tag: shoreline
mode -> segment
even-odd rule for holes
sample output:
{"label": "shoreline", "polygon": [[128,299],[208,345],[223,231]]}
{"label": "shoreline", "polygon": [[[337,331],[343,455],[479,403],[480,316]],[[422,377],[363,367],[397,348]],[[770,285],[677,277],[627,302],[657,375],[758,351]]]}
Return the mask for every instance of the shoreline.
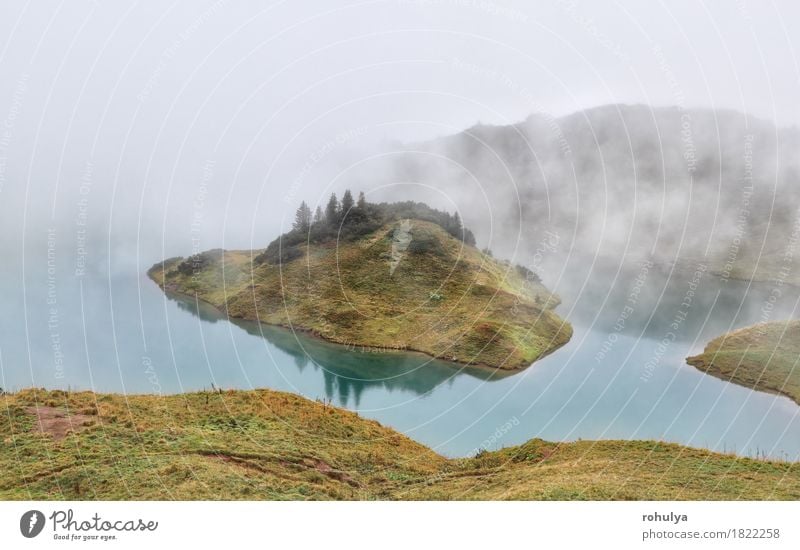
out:
{"label": "shoreline", "polygon": [[746,389],[757,392],[786,398],[800,408],[800,401],[793,396],[783,391],[765,387],[758,387],[750,386],[738,381],[735,376],[726,375],[724,371],[712,363],[707,363],[700,357],[704,354],[700,354],[686,358],[686,363],[706,375],[714,377],[724,382],[731,383]]}
{"label": "shoreline", "polygon": [[703,373],[750,390],[785,397],[795,405],[800,407],[800,375],[796,369],[797,358],[800,353],[800,319],[788,319],[759,323],[729,331],[707,342],[702,352],[686,358],[685,362]]}
{"label": "shoreline", "polygon": [[[499,367],[483,363],[469,362],[437,357],[423,350],[409,347],[403,348],[393,348],[372,345],[356,342],[343,343],[326,337],[314,329],[300,326],[265,322],[259,319],[236,316],[231,316],[216,305],[197,296],[180,291],[162,284],[151,275],[152,267],[147,273],[148,278],[160,288],[166,296],[175,299],[183,298],[195,302],[199,302],[214,309],[220,316],[220,318],[234,323],[238,321],[248,322],[266,326],[282,328],[294,332],[299,332],[309,337],[331,344],[348,348],[354,346],[358,348],[375,350],[381,353],[399,353],[418,354],[430,359],[449,364],[455,368],[459,367],[479,369],[502,375],[512,375],[523,371],[531,367],[538,361],[559,350],[571,341],[571,333],[569,339],[561,345],[555,346],[542,353],[538,358],[528,365],[510,368]],[[567,326],[572,326],[564,321]]]}

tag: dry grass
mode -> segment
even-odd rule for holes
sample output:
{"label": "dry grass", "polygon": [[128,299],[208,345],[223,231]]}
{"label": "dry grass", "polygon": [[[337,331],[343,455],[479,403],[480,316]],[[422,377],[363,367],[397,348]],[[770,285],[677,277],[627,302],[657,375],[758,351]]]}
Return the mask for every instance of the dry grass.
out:
{"label": "dry grass", "polygon": [[[736,499],[800,499],[800,465],[747,459],[650,441],[611,441],[559,444],[537,441],[468,459],[449,460],[374,421],[362,419],[355,414],[288,394],[264,390],[197,393],[168,396],[130,396],[36,390],[1,396],[5,409],[0,421],[0,470],[0,499],[246,499]],[[93,418],[59,439],[40,431],[31,407],[48,407],[61,411],[65,420],[80,415]]]}

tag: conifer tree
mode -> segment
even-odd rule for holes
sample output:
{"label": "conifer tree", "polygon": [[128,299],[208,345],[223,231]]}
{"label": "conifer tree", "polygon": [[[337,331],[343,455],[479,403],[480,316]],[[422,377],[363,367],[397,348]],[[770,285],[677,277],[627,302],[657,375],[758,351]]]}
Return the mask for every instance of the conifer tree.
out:
{"label": "conifer tree", "polygon": [[332,226],[338,225],[339,219],[339,210],[338,201],[335,193],[332,193],[325,210],[325,218],[327,223]]}
{"label": "conifer tree", "polygon": [[304,200],[296,212],[295,220],[293,226],[294,231],[306,232],[309,230],[311,222],[311,211]]}
{"label": "conifer tree", "polygon": [[459,213],[456,211],[452,218],[452,229],[451,233],[455,236],[461,238],[463,228]]}
{"label": "conifer tree", "polygon": [[350,212],[354,205],[353,197],[349,189],[344,192],[342,200],[341,209],[342,216],[346,216],[352,212]]}

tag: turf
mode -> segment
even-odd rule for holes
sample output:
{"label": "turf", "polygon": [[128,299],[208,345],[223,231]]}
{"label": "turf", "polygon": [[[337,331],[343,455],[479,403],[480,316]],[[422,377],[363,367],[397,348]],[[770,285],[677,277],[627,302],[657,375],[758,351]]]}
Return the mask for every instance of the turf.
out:
{"label": "turf", "polygon": [[[709,500],[764,499],[800,499],[800,464],[749,459],[650,441],[583,441],[557,444],[534,439],[521,445],[464,459],[448,459],[388,428],[353,413],[289,394],[263,390],[190,393],[170,396],[134,396],[37,390],[27,390],[0,397],[5,410],[0,419],[0,499],[98,500],[257,500],[548,499],[552,500],[663,499]],[[56,417],[73,426],[67,431],[50,422]],[[40,425],[36,411],[44,412]]]}

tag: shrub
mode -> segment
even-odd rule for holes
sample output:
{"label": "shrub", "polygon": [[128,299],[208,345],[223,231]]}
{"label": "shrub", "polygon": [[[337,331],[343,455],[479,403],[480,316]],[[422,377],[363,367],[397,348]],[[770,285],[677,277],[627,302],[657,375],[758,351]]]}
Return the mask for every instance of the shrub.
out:
{"label": "shrub", "polygon": [[535,272],[524,266],[519,264],[515,266],[520,275],[524,277],[527,281],[531,281],[536,283],[540,283],[541,279],[539,275]]}
{"label": "shrub", "polygon": [[444,250],[440,241],[436,237],[429,235],[420,236],[414,235],[408,247],[408,251],[413,254],[427,254],[442,255],[444,254]]}
{"label": "shrub", "polygon": [[198,254],[192,255],[182,262],[177,267],[177,271],[184,275],[191,275],[200,271],[212,264],[218,261],[222,258],[223,253],[222,249],[214,249]]}

